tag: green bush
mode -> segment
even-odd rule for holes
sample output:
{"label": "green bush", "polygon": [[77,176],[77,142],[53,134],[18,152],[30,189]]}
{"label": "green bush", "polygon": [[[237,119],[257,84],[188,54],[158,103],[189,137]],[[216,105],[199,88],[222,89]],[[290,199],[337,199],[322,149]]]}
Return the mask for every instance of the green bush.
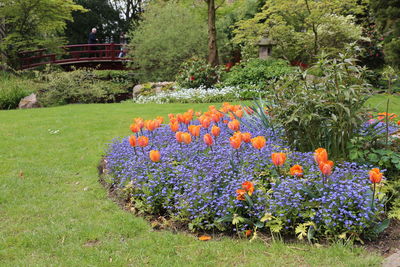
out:
{"label": "green bush", "polygon": [[[44,78],[47,82],[39,92],[39,101],[44,106],[53,106],[74,103],[92,103],[115,102],[117,101],[120,95],[127,94],[129,93],[132,84],[121,78],[110,78],[110,72],[101,72],[88,69],[81,69],[70,72],[57,72],[46,75]],[[114,82],[116,79],[120,82]]]}
{"label": "green bush", "polygon": [[321,58],[313,68],[317,68],[323,74],[318,77],[307,75],[307,71],[301,71],[287,76],[279,81],[269,90],[270,94],[269,99],[271,103],[270,110],[271,117],[274,122],[282,127],[289,142],[293,147],[303,152],[312,151],[316,148],[321,147],[326,148],[333,158],[348,158],[349,152],[347,143],[358,134],[357,132],[366,120],[367,111],[364,104],[369,97],[371,90],[370,85],[365,82],[366,70],[355,64],[355,60],[342,55],[337,59],[331,59]]}
{"label": "green bush", "polygon": [[203,86],[207,87],[211,87],[213,85],[218,81],[220,74],[219,68],[210,66],[206,61],[197,57],[193,57],[181,64],[179,72],[176,77],[176,80],[179,85],[184,88],[195,88]]}
{"label": "green bush", "polygon": [[140,82],[173,81],[181,63],[186,60],[194,56],[206,57],[207,53],[207,24],[194,6],[186,7],[173,1],[153,1],[146,7],[146,11],[143,15],[143,19],[139,26],[132,29],[130,33],[131,40],[129,53],[129,57],[134,59],[132,62],[132,66],[139,69],[139,74]]}
{"label": "green bush", "polygon": [[265,88],[267,82],[273,79],[275,79],[292,72],[294,68],[289,66],[287,62],[283,60],[270,59],[266,60],[258,59],[251,59],[241,63],[231,68],[232,69],[223,76],[222,83],[226,86],[254,87]]}
{"label": "green bush", "polygon": [[22,76],[21,77],[5,72],[0,72],[0,109],[13,109],[18,107],[20,100],[31,93],[35,91],[35,85],[31,81],[26,78]]}

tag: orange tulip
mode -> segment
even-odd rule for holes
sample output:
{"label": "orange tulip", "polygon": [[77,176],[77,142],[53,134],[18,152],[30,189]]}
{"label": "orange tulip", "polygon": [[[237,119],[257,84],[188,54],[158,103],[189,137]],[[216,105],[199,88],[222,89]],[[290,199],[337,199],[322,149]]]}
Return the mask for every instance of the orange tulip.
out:
{"label": "orange tulip", "polygon": [[272,159],[273,164],[276,166],[281,166],[285,163],[286,159],[286,154],[281,152],[282,153],[272,153],[271,157]]}
{"label": "orange tulip", "polygon": [[140,136],[139,138],[138,136],[137,143],[138,143],[140,147],[145,147],[147,146],[149,142],[149,138],[145,136]]}
{"label": "orange tulip", "polygon": [[137,123],[137,125],[141,130],[143,128],[144,124],[144,122],[142,118],[135,118],[134,121],[136,125]]}
{"label": "orange tulip", "polygon": [[221,131],[219,127],[215,125],[213,125],[211,129],[211,134],[216,137],[220,135],[220,131]]}
{"label": "orange tulip", "polygon": [[291,167],[290,170],[290,175],[300,177],[304,176],[303,175],[303,170],[302,166],[298,165],[295,165]]}
{"label": "orange tulip", "polygon": [[136,137],[132,135],[132,136],[129,137],[129,142],[132,147],[136,147],[137,146],[137,142]]}
{"label": "orange tulip", "polygon": [[264,136],[258,136],[256,137],[251,139],[251,144],[252,142],[253,147],[259,150],[261,150],[266,144],[266,140]]}
{"label": "orange tulip", "polygon": [[201,126],[199,125],[190,125],[188,128],[189,131],[193,136],[198,137],[200,136],[200,130]]}
{"label": "orange tulip", "polygon": [[168,115],[169,119],[172,120],[170,119],[175,119],[175,115],[171,113],[169,114]]}
{"label": "orange tulip", "polygon": [[318,165],[322,162],[324,162],[328,161],[328,155],[326,149],[322,148],[319,148],[315,150],[314,157],[315,160]]}
{"label": "orange tulip", "polygon": [[250,115],[254,113],[254,109],[253,111],[250,107],[245,106],[244,109],[246,112],[246,113]]}
{"label": "orange tulip", "polygon": [[246,230],[245,233],[246,237],[250,237],[252,235],[253,231],[249,229],[250,230]]}
{"label": "orange tulip", "polygon": [[144,120],[144,125],[146,129],[150,131],[154,131],[157,127],[157,122],[153,120],[146,120],[145,122]]}
{"label": "orange tulip", "polygon": [[244,117],[243,116],[243,112],[244,114],[243,110],[240,109],[240,110],[235,111],[234,115],[235,113],[235,117],[236,116],[240,118]]}
{"label": "orange tulip", "polygon": [[155,119],[160,123],[158,124],[162,124],[164,120],[164,118],[160,116],[159,116]]}
{"label": "orange tulip", "polygon": [[228,123],[228,127],[233,131],[238,131],[240,128],[240,123],[239,121],[234,119],[235,120],[233,120]]}
{"label": "orange tulip", "polygon": [[202,112],[195,112],[195,116],[198,117],[200,117],[202,114]]}
{"label": "orange tulip", "polygon": [[200,241],[208,241],[212,239],[212,237],[207,235],[203,235],[198,238]]}
{"label": "orange tulip", "polygon": [[375,184],[376,183],[380,183],[383,177],[383,173],[381,173],[379,168],[373,168],[373,169],[369,171],[369,177],[371,182]]}
{"label": "orange tulip", "polygon": [[177,131],[179,132],[176,132],[175,136],[176,140],[180,143],[183,142],[183,137],[182,139],[183,132]]}
{"label": "orange tulip", "polygon": [[323,175],[328,176],[332,174],[332,169],[334,165],[333,161],[327,160],[329,161],[324,162],[320,162],[319,166],[320,170]]}
{"label": "orange tulip", "polygon": [[399,125],[400,127],[400,119],[398,122],[397,120],[397,125]]}
{"label": "orange tulip", "polygon": [[135,133],[138,133],[140,131],[140,127],[136,124],[131,124],[130,126],[130,130]]}
{"label": "orange tulip", "polygon": [[253,183],[249,181],[244,181],[246,182],[242,183],[242,189],[244,189],[248,194],[250,196],[253,194],[254,190],[254,185]]}
{"label": "orange tulip", "polygon": [[177,122],[172,123],[172,122],[169,124],[170,126],[171,131],[175,132],[178,131],[179,127],[179,123]]}
{"label": "orange tulip", "polygon": [[149,154],[149,156],[151,160],[151,161],[155,162],[159,162],[160,160],[160,156],[161,158],[160,152],[157,150],[151,150]]}
{"label": "orange tulip", "polygon": [[231,137],[230,138],[230,142],[231,146],[235,149],[239,149],[241,145],[242,140],[241,139],[241,138],[233,136]]}
{"label": "orange tulip", "polygon": [[211,121],[210,119],[206,117],[207,118],[202,119],[200,122],[203,128],[208,128],[210,125]]}
{"label": "orange tulip", "polygon": [[213,139],[211,135],[207,133],[207,134],[204,135],[203,139],[205,143],[207,146],[211,146],[213,143]]}
{"label": "orange tulip", "polygon": [[236,199],[239,200],[245,200],[245,196],[246,192],[244,189],[239,189],[237,190],[236,191],[237,195]]}
{"label": "orange tulip", "polygon": [[184,132],[183,134],[182,132],[182,141],[186,144],[188,144],[192,141],[191,136],[189,133]]}
{"label": "orange tulip", "polygon": [[220,121],[221,117],[217,114],[212,114],[211,117],[212,121],[216,123],[218,123]]}
{"label": "orange tulip", "polygon": [[252,142],[251,141],[251,137],[252,137],[251,133],[245,132],[247,133],[243,133],[240,135],[242,135],[241,137],[243,142],[248,143]]}

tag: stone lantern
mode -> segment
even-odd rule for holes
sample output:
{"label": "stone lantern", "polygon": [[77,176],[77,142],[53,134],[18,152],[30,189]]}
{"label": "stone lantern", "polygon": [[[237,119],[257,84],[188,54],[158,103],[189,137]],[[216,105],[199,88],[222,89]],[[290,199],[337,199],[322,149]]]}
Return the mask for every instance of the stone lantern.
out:
{"label": "stone lantern", "polygon": [[259,58],[262,59],[266,59],[270,57],[271,55],[273,46],[275,46],[276,42],[269,38],[265,37],[261,39],[258,44],[259,50]]}

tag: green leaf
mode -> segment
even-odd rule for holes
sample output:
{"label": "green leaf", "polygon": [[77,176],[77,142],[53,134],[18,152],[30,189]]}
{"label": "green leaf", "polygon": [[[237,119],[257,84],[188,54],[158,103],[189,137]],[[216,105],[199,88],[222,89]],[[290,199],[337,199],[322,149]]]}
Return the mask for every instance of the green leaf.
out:
{"label": "green leaf", "polygon": [[372,229],[374,233],[378,234],[382,232],[388,227],[390,223],[390,219],[385,219],[385,220],[376,225],[376,226]]}
{"label": "green leaf", "polygon": [[244,195],[246,200],[250,207],[253,207],[254,204],[250,196],[246,193],[245,195]]}
{"label": "green leaf", "polygon": [[227,215],[225,216],[220,218],[216,220],[217,223],[226,222],[231,222],[233,220],[233,216],[231,215]]}

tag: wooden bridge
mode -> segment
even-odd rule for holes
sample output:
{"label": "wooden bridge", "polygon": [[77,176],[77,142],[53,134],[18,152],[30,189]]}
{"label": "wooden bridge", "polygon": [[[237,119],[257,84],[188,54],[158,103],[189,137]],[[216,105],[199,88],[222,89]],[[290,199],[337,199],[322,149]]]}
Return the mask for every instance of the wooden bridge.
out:
{"label": "wooden bridge", "polygon": [[21,65],[20,69],[31,69],[48,64],[52,64],[59,65],[68,70],[74,67],[89,67],[101,69],[125,69],[125,64],[123,63],[130,60],[124,56],[120,58],[120,54],[124,45],[122,44],[106,43],[108,44],[86,44],[68,45],[59,47],[59,53],[48,53],[46,48],[32,51],[26,51],[19,53]]}

